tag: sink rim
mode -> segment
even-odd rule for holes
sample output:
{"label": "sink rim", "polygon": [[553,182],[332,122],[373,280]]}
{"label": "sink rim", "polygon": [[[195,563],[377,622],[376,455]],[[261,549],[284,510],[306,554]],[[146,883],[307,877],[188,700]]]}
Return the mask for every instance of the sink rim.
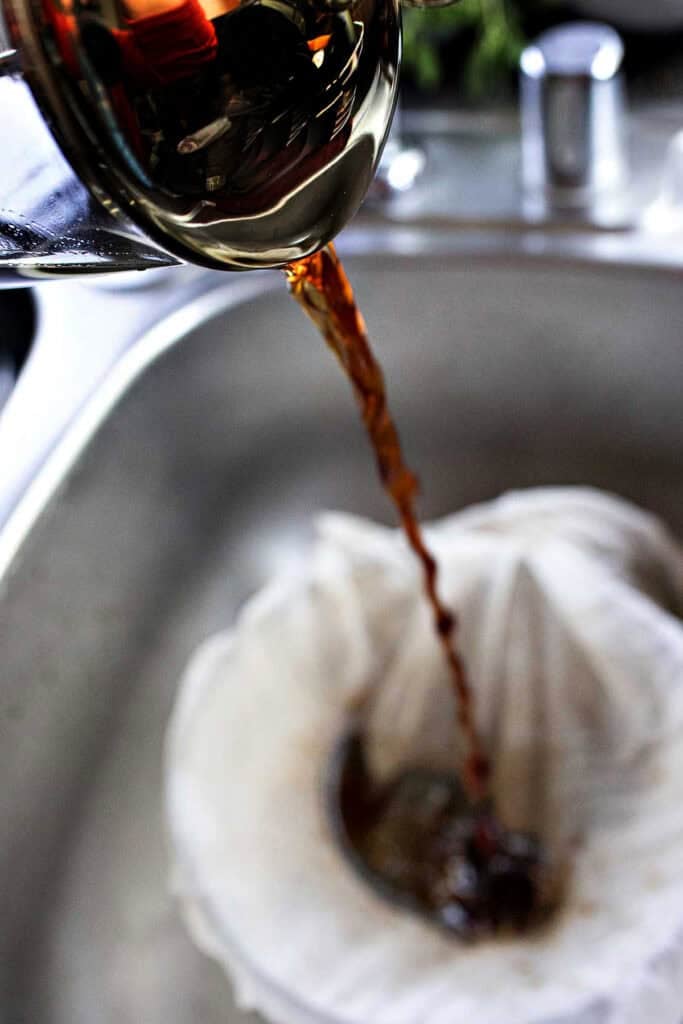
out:
{"label": "sink rim", "polygon": [[[0,588],[11,573],[32,530],[89,443],[125,394],[157,359],[206,322],[260,296],[284,287],[278,271],[258,271],[229,278],[220,271],[205,271],[200,292],[192,285],[181,290],[176,308],[165,314],[118,357],[53,446],[0,529]],[[469,231],[393,225],[369,230],[365,227],[348,229],[337,245],[341,258],[368,259],[384,257],[400,262],[452,260],[456,266],[467,261],[493,267],[582,270],[594,265],[605,275],[643,274],[680,280],[680,269],[668,259],[651,260],[640,246],[623,245],[628,236],[604,235],[583,231],[570,236],[563,233]]]}

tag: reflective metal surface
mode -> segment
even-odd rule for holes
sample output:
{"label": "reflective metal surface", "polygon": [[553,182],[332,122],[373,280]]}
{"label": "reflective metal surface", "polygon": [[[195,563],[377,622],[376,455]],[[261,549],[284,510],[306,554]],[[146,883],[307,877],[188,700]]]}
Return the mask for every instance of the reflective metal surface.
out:
{"label": "reflective metal surface", "polygon": [[0,288],[34,282],[41,277],[125,270],[166,265],[175,261],[156,247],[129,220],[106,209],[89,193],[59,149],[47,126],[26,82],[18,78],[0,76],[0,105],[3,133],[0,154]]}
{"label": "reflective metal surface", "polygon": [[[409,190],[383,189],[377,197],[373,183],[372,220],[417,226],[456,228],[458,233],[475,230],[478,245],[487,238],[495,238],[494,245],[506,244],[513,232],[530,251],[539,252],[554,248],[563,253],[592,254],[608,260],[636,259],[647,264],[680,265],[683,259],[683,195],[674,184],[679,172],[675,138],[683,121],[683,102],[642,105],[628,112],[623,124],[629,168],[628,187],[604,194],[601,201],[574,206],[555,202],[553,196],[524,189],[520,121],[515,111],[401,110],[398,140],[407,154],[417,151],[425,161]],[[385,150],[387,171],[391,171],[395,151],[391,138]],[[370,204],[364,205],[364,223],[371,218]]]}
{"label": "reflective metal surface", "polygon": [[524,51],[520,60],[523,175],[524,185],[531,199],[535,198],[539,204],[584,206],[590,209],[618,202],[628,181],[624,86],[621,74],[625,48],[618,34],[610,26],[589,22],[575,22],[550,29]]}
{"label": "reflective metal surface", "polygon": [[[232,280],[183,310],[182,318],[160,323],[124,361],[64,441],[0,538],[0,563],[9,561],[0,582],[0,615],[3,643],[0,695],[0,908],[7,975],[0,985],[0,1018],[14,1024],[240,1024],[250,1019],[236,1010],[223,975],[193,950],[183,930],[171,895],[162,808],[162,747],[164,728],[181,671],[198,641],[229,622],[242,601],[275,572],[305,557],[314,511],[332,506],[389,519],[347,385],[328,353],[288,297],[278,274]],[[439,515],[509,488],[544,483],[585,483],[611,489],[658,513],[683,535],[682,423],[680,403],[682,296],[679,272],[586,262],[464,250],[459,256],[437,236],[411,257],[374,248],[346,264],[385,367],[407,452],[423,477],[425,516]]]}
{"label": "reflective metal surface", "polygon": [[16,47],[23,72],[49,125],[84,186],[115,216],[133,223],[164,250],[197,263],[234,269],[280,265],[311,253],[333,237],[357,209],[371,180],[393,112],[399,56],[397,0],[165,0],[4,0],[10,43]]}

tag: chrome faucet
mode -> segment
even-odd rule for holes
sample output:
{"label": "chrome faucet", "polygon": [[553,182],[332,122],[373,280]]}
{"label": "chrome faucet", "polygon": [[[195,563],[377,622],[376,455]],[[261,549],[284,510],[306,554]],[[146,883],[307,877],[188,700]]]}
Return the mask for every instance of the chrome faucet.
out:
{"label": "chrome faucet", "polygon": [[608,218],[623,203],[628,182],[628,166],[625,137],[625,95],[621,72],[624,50],[620,36],[608,26],[590,22],[578,22],[550,29],[524,51],[521,61],[522,175],[528,212],[541,216],[553,208],[582,210],[593,214],[594,219]]}
{"label": "chrome faucet", "polygon": [[0,0],[0,94],[5,128],[0,163],[0,277],[141,268],[185,260],[215,268],[244,269],[282,265],[310,254],[330,240],[357,210],[372,179],[392,117],[396,94],[400,52],[398,0]]}

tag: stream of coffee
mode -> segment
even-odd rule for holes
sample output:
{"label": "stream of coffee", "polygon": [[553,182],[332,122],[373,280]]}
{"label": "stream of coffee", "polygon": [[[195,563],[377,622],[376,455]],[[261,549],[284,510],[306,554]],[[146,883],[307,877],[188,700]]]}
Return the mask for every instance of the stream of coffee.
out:
{"label": "stream of coffee", "polygon": [[382,485],[395,506],[406,538],[422,566],[425,592],[433,614],[434,625],[448,665],[457,704],[458,719],[466,747],[462,783],[473,805],[485,801],[488,792],[489,766],[475,723],[472,693],[466,677],[465,666],[456,644],[457,620],[441,599],[438,589],[438,566],[425,541],[417,516],[415,505],[419,490],[418,479],[405,463],[398,431],[388,404],[383,372],[373,353],[364,321],[355,301],[353,290],[333,246],[329,246],[308,259],[290,265],[286,271],[290,289],[295,299],[318,328],[343,368],[353,388],[367,433],[373,448]]}
{"label": "stream of coffee", "polygon": [[340,840],[363,875],[388,897],[423,914],[463,938],[478,938],[507,927],[523,931],[547,911],[546,868],[543,852],[534,836],[507,830],[497,818],[490,792],[490,766],[475,723],[473,697],[456,641],[457,621],[439,596],[437,562],[427,546],[416,514],[417,478],[405,463],[397,429],[389,408],[382,370],[374,355],[353,291],[332,245],[311,257],[286,267],[291,294],[321,332],[352,385],[375,456],[384,489],[396,507],[405,536],[422,566],[425,592],[432,611],[435,630],[448,664],[465,751],[460,780],[409,769],[386,786],[377,788],[368,774],[362,735],[352,735],[344,742],[335,784],[336,820]]}

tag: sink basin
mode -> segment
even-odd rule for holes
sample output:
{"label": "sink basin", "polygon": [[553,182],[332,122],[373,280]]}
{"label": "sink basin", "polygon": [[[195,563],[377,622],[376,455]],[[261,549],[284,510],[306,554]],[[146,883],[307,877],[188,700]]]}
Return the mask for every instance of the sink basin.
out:
{"label": "sink basin", "polygon": [[[0,1018],[14,1024],[245,1024],[254,1018],[236,1009],[222,972],[195,951],[183,931],[170,890],[162,808],[162,741],[177,682],[191,651],[205,636],[229,623],[243,600],[277,571],[305,558],[316,510],[339,507],[391,522],[345,380],[315,333],[288,298],[278,275],[222,280],[127,354],[56,452],[0,537],[0,563],[7,562],[0,592],[3,649],[0,690],[0,907],[7,974],[0,989]],[[658,513],[683,536],[683,417],[681,410],[683,299],[679,274],[664,270],[495,255],[457,255],[434,243],[426,257],[375,252],[348,258],[347,267],[384,365],[407,452],[424,483],[423,515],[438,516],[509,489],[551,483],[594,485],[621,494]]]}

